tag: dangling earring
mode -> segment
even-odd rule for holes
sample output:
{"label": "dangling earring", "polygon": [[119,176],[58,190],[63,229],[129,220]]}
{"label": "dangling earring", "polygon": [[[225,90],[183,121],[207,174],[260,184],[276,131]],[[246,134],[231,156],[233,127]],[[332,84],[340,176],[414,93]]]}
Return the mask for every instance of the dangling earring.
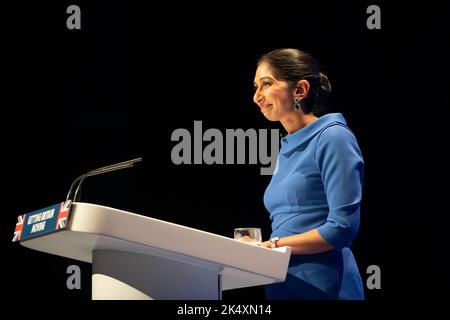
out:
{"label": "dangling earring", "polygon": [[297,111],[301,108],[300,101],[299,102],[298,98],[295,97],[294,100],[294,110]]}

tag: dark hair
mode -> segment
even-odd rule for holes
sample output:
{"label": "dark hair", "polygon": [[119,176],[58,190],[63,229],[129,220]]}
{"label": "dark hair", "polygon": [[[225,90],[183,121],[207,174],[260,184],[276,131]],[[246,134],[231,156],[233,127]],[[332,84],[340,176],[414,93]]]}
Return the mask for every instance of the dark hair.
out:
{"label": "dark hair", "polygon": [[288,82],[289,86],[293,87],[297,85],[298,81],[304,79],[308,81],[310,85],[309,93],[302,102],[302,109],[305,114],[313,113],[316,116],[320,116],[326,113],[325,106],[325,100],[331,92],[331,86],[327,76],[320,72],[320,63],[308,53],[297,49],[285,48],[283,49],[277,49],[263,55],[258,61],[258,66],[262,63],[267,63],[278,80],[282,80]]}

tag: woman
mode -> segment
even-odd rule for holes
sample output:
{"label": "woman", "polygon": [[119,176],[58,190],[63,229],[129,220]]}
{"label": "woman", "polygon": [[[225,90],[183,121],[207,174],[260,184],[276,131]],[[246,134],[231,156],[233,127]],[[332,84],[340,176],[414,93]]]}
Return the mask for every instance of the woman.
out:
{"label": "woman", "polygon": [[309,54],[296,49],[279,49],[262,56],[258,63],[254,81],[255,88],[254,101],[260,108],[265,117],[271,121],[280,121],[287,133],[281,140],[281,146],[275,171],[264,195],[264,202],[272,221],[272,231],[271,240],[264,242],[263,246],[270,248],[285,246],[292,246],[292,254],[285,282],[265,286],[267,299],[363,299],[363,287],[355,259],[349,247],[357,233],[359,226],[363,173],[363,159],[355,137],[346,124],[344,117],[340,113],[324,114],[324,99],[331,91],[329,80],[320,70],[318,62]]}

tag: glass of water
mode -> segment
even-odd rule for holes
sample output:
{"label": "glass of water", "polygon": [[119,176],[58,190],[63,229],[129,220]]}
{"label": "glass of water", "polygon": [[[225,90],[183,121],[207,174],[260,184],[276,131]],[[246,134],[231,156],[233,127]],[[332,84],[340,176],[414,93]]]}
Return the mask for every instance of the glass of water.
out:
{"label": "glass of water", "polygon": [[245,228],[235,228],[234,231],[234,239],[237,240],[247,242],[251,244],[257,245],[261,245],[262,243],[262,238],[261,229],[259,228],[247,227]]}

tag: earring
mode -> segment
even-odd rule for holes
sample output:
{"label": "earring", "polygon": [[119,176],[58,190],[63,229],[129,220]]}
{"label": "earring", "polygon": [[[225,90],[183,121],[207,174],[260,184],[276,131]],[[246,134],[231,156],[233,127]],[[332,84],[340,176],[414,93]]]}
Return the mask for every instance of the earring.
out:
{"label": "earring", "polygon": [[298,98],[294,98],[294,110],[297,111],[301,108],[300,101],[299,102]]}

